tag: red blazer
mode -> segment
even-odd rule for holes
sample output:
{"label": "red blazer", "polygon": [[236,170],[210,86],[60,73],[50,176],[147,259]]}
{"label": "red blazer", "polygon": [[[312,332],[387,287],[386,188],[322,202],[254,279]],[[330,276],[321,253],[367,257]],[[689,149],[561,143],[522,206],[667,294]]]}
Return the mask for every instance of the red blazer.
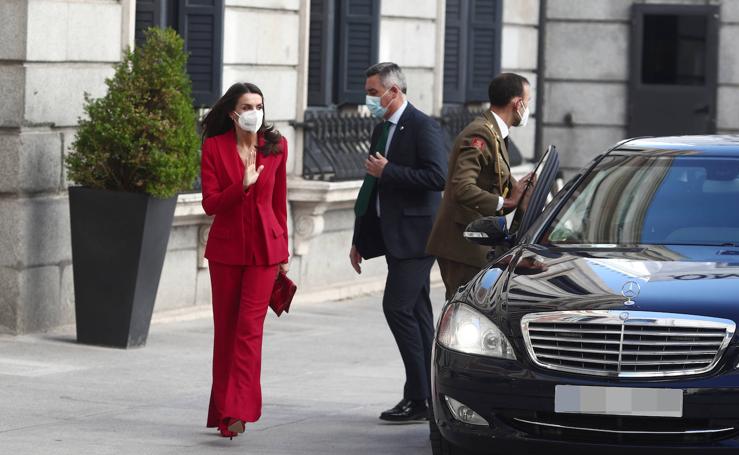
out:
{"label": "red blazer", "polygon": [[[286,163],[288,150],[285,138],[280,139],[281,153],[265,157],[258,150],[256,166],[265,165],[256,183],[244,191],[242,182],[245,170],[237,151],[235,132],[232,130],[226,133],[206,139],[202,147],[201,166],[202,193],[203,197],[202,205],[207,215],[215,216],[210,230],[204,255],[208,260],[231,265],[273,265],[288,262]],[[264,138],[258,135],[259,146],[264,145]]]}

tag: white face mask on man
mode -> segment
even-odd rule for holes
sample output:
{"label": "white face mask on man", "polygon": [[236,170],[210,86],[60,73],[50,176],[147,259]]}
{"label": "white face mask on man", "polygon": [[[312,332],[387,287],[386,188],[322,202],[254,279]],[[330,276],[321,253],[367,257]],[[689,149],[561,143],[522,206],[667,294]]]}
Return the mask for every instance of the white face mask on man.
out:
{"label": "white face mask on man", "polygon": [[525,127],[527,124],[529,117],[530,113],[528,103],[524,109],[523,113],[516,112],[519,116],[520,117],[520,121],[515,125],[513,126],[521,127]]}
{"label": "white face mask on man", "polygon": [[247,132],[255,133],[261,128],[263,120],[264,114],[263,110],[258,109],[254,109],[240,113],[242,114],[236,113],[238,117],[238,123],[241,128],[242,129]]}

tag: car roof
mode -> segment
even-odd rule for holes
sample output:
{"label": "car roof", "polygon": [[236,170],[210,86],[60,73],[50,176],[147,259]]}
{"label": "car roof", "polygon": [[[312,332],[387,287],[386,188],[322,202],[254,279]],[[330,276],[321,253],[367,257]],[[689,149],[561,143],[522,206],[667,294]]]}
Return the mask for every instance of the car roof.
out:
{"label": "car roof", "polygon": [[688,136],[643,137],[626,140],[616,145],[612,151],[617,152],[621,151],[685,155],[683,154],[710,156],[739,156],[739,135],[694,135]]}

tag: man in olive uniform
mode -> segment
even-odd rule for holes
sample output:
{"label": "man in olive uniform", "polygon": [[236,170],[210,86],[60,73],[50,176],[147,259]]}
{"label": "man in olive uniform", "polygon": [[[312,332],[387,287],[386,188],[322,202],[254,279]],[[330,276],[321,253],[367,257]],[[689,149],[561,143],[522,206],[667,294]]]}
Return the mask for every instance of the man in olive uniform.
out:
{"label": "man in olive uniform", "polygon": [[529,117],[530,86],[526,78],[512,73],[502,73],[491,81],[488,92],[491,108],[471,122],[456,138],[450,158],[448,175],[442,201],[427,246],[427,252],[437,257],[441,273],[446,289],[446,299],[451,298],[459,286],[473,278],[488,262],[486,258],[489,248],[469,242],[463,238],[463,230],[471,222],[483,216],[505,215],[515,209],[524,191],[526,182],[533,177],[530,173],[520,181],[516,181],[511,174],[507,149],[510,126],[525,126]]}

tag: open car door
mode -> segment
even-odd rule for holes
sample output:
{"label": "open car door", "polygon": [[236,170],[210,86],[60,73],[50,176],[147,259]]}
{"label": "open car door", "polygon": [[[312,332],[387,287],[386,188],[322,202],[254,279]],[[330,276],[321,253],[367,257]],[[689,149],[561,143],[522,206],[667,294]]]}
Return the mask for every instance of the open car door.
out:
{"label": "open car door", "polygon": [[[550,145],[540,160],[535,170],[537,177],[536,185],[527,189],[526,191],[533,191],[530,197],[528,205],[525,210],[517,207],[511,226],[514,231],[511,236],[514,245],[532,225],[543,210],[547,202],[547,199],[554,186],[559,170],[560,163],[557,149],[554,145]],[[524,194],[521,199],[523,201],[528,195]]]}

